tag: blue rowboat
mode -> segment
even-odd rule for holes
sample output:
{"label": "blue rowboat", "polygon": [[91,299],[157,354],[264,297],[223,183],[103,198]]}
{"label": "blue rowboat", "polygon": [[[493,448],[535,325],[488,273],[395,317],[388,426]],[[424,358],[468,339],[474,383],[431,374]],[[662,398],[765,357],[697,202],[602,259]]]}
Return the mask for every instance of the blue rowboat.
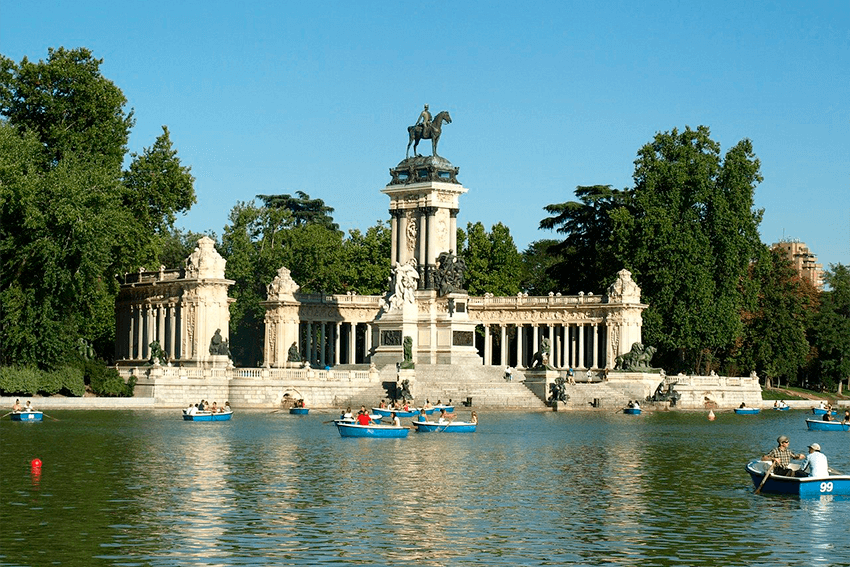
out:
{"label": "blue rowboat", "polygon": [[[827,410],[824,408],[812,408],[812,413],[815,415],[823,416],[822,415],[826,414]],[[836,415],[836,411],[832,409],[831,414],[832,416]]]}
{"label": "blue rowboat", "polygon": [[[406,417],[414,417],[419,415],[419,408],[412,408],[406,411],[401,409],[395,410],[388,408],[372,408],[372,413],[377,414],[383,417],[390,417],[391,413],[395,412],[397,417],[401,418]],[[433,413],[434,409],[425,409],[426,414]]]}
{"label": "blue rowboat", "polygon": [[737,414],[748,415],[757,414],[761,412],[760,408],[735,408],[734,411]]}
{"label": "blue rowboat", "polygon": [[[435,411],[445,410],[448,413],[453,413],[454,411],[454,406],[452,405],[448,405],[440,404],[435,406],[432,412]],[[426,409],[426,414],[430,415],[430,414]]]}
{"label": "blue rowboat", "polygon": [[[818,497],[826,495],[836,495],[845,496],[850,495],[850,475],[831,475],[827,477],[804,477],[800,478],[782,476],[771,473],[759,492],[785,494],[802,497]],[[756,488],[760,486],[766,472],[771,465],[770,461],[752,461],[746,465],[746,470],[750,475],[753,483]]]}
{"label": "blue rowboat", "polygon": [[201,411],[193,414],[189,414],[184,411],[183,418],[186,421],[229,421],[233,415],[233,411],[225,412],[219,412],[215,413],[207,411]]}
{"label": "blue rowboat", "polygon": [[[333,420],[335,424],[343,423],[352,424],[357,423],[356,418],[352,417],[344,417],[340,416],[342,417]],[[377,424],[380,424],[383,416],[375,414],[370,414],[370,418]]]}
{"label": "blue rowboat", "polygon": [[43,413],[40,411],[25,411],[23,412],[15,412],[11,413],[11,421],[30,422],[43,421]]}
{"label": "blue rowboat", "polygon": [[642,408],[624,408],[623,411],[624,414],[636,415],[640,415],[642,410],[640,409]]}
{"label": "blue rowboat", "polygon": [[309,408],[301,407],[293,407],[289,409],[289,413],[291,414],[298,415],[307,415],[309,411]]}
{"label": "blue rowboat", "polygon": [[843,423],[840,421],[829,421],[810,419],[806,419],[807,428],[810,430],[819,431],[850,431],[850,423]]}
{"label": "blue rowboat", "polygon": [[780,406],[776,406],[772,409],[779,411],[786,411],[790,410],[790,406],[778,407]]}
{"label": "blue rowboat", "polygon": [[336,424],[341,437],[357,437],[380,438],[406,438],[409,432],[408,428],[402,426],[382,425],[361,425],[340,422]]}
{"label": "blue rowboat", "polygon": [[436,422],[432,422],[412,421],[418,432],[438,432],[461,433],[466,433],[475,432],[477,424],[469,422],[455,421],[442,423]]}

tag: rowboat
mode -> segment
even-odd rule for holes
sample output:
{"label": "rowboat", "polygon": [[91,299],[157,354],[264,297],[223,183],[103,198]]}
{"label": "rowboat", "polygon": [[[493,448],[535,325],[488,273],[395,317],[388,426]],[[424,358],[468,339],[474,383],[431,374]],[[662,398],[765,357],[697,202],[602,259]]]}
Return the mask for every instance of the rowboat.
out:
{"label": "rowboat", "polygon": [[298,415],[307,415],[309,411],[309,408],[301,407],[293,407],[289,409],[289,413],[291,414]]}
{"label": "rowboat", "polygon": [[[812,412],[814,415],[818,415],[822,416],[822,415],[826,414],[827,410],[824,408],[812,408]],[[832,409],[831,414],[832,416],[836,415],[836,411]]]}
{"label": "rowboat", "polygon": [[850,423],[843,423],[840,421],[829,421],[810,419],[806,419],[807,428],[810,430],[819,431],[850,431]]}
{"label": "rowboat", "polygon": [[[832,475],[825,477],[788,477],[771,473],[763,485],[761,486],[765,473],[772,464],[768,461],[752,461],[746,465],[746,470],[750,475],[755,488],[761,487],[760,492],[793,495],[801,497],[819,497],[825,495],[839,495],[843,496],[850,495],[850,475]],[[799,465],[792,464],[790,468],[799,467]]]}
{"label": "rowboat", "polygon": [[[356,418],[352,417],[341,417],[333,420],[334,424],[339,425],[340,423],[349,424],[353,424],[357,423]],[[377,424],[380,424],[383,416],[375,414],[370,414],[370,418]]]}
{"label": "rowboat", "polygon": [[26,411],[22,412],[11,412],[11,421],[28,422],[34,422],[43,420],[43,412],[39,411]]}
{"label": "rowboat", "polygon": [[[448,413],[453,413],[454,411],[454,406],[452,405],[439,404],[435,406],[434,405],[434,410],[437,411],[444,410]],[[428,410],[426,410],[426,414],[428,414]]]}
{"label": "rowboat", "polygon": [[735,408],[734,411],[737,414],[741,414],[746,415],[757,414],[761,412],[760,408]]}
{"label": "rowboat", "polygon": [[410,430],[404,426],[382,425],[363,425],[338,422],[336,424],[341,437],[357,437],[380,438],[406,438]]}
{"label": "rowboat", "polygon": [[[385,408],[372,408],[372,413],[380,415],[383,417],[390,417],[391,413],[395,412],[396,416],[400,418],[407,417],[414,417],[420,415],[420,408],[409,408],[408,410]],[[435,408],[429,408],[424,410],[427,415],[434,414]]]}
{"label": "rowboat", "polygon": [[772,408],[777,411],[786,411],[790,410],[790,406],[776,406]]}
{"label": "rowboat", "polygon": [[207,411],[199,411],[193,414],[187,413],[184,409],[183,415],[183,419],[187,421],[226,421],[230,420],[233,414],[233,411],[223,412],[217,412],[215,413]]}
{"label": "rowboat", "polygon": [[412,423],[416,428],[418,432],[438,432],[461,433],[467,433],[476,431],[477,424],[472,422],[454,421],[441,423],[428,421],[418,421],[414,420]]}
{"label": "rowboat", "polygon": [[637,408],[631,407],[633,408],[624,408],[623,411],[624,414],[636,415],[640,415],[642,410],[640,409],[642,408]]}

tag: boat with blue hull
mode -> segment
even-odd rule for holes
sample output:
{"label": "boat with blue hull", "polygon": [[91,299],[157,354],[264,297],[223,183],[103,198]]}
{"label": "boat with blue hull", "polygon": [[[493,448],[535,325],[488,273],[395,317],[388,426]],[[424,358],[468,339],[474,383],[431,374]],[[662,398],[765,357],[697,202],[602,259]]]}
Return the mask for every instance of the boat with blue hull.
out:
{"label": "boat with blue hull", "polygon": [[623,413],[629,415],[640,415],[642,410],[640,409],[642,408],[637,408],[631,407],[633,408],[625,408],[623,409]]}
{"label": "boat with blue hull", "polygon": [[790,410],[790,406],[776,406],[772,408],[777,411],[788,411]]}
{"label": "boat with blue hull", "polygon": [[454,421],[441,423],[428,421],[414,421],[412,422],[418,432],[422,433],[425,432],[471,433],[476,431],[477,424],[470,422]]}
{"label": "boat with blue hull", "polygon": [[735,408],[734,411],[736,414],[747,415],[759,414],[761,410],[758,408]]}
{"label": "boat with blue hull", "polygon": [[[409,410],[385,408],[372,408],[372,413],[377,414],[383,417],[390,417],[391,413],[395,412],[396,416],[400,418],[409,417],[414,417],[420,415],[420,408],[409,408]],[[424,410],[427,415],[434,414],[435,408],[428,408]]]}
{"label": "boat with blue hull", "polygon": [[183,418],[186,421],[227,421],[231,420],[233,413],[232,411],[226,412],[217,412],[201,411],[193,413],[187,413],[184,409]]}
{"label": "boat with blue hull", "polygon": [[293,407],[289,409],[289,413],[295,415],[308,415],[309,411],[309,408],[301,407]]}
{"label": "boat with blue hull", "polygon": [[341,437],[389,438],[406,438],[410,430],[406,427],[389,425],[362,425],[351,423],[351,424],[338,421],[336,424]]}
{"label": "boat with blue hull", "polygon": [[26,411],[22,412],[11,412],[11,420],[21,422],[38,422],[43,421],[43,412],[37,411]]}
{"label": "boat with blue hull", "polygon": [[[445,410],[447,414],[448,413],[453,413],[454,411],[454,406],[452,405],[439,404],[433,407],[434,411],[436,411]],[[428,410],[426,410],[426,414],[428,414]]]}
{"label": "boat with blue hull", "polygon": [[752,461],[746,465],[746,469],[749,474],[756,489],[761,486],[759,492],[764,493],[783,494],[797,496],[804,498],[817,497],[829,495],[850,496],[850,475],[840,475],[834,474],[827,477],[791,477],[770,473],[765,481],[765,474],[771,466],[771,461]]}
{"label": "boat with blue hull", "polygon": [[808,430],[819,431],[850,431],[850,423],[846,422],[842,423],[841,421],[828,421],[812,419],[806,419],[806,422]]}
{"label": "boat with blue hull", "polygon": [[[827,413],[827,410],[824,408],[812,408],[812,413],[815,415],[821,416]],[[835,416],[836,415],[836,411],[831,409],[830,414],[831,415]]]}

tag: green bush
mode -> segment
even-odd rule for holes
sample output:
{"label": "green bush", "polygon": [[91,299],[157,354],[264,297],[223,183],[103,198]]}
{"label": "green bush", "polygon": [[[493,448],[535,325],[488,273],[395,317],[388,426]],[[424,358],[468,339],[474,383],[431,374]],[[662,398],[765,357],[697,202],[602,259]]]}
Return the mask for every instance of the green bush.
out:
{"label": "green bush", "polygon": [[85,395],[85,390],[84,373],[82,369],[68,366],[63,368],[61,371],[63,380],[62,385],[61,392],[67,395],[78,397],[81,397]]}
{"label": "green bush", "polygon": [[0,369],[0,392],[12,396],[16,395],[31,396],[38,392],[38,384],[41,373],[38,369],[32,366],[5,366]]}
{"label": "green bush", "polygon": [[131,378],[131,382],[126,385],[116,369],[107,367],[103,364],[92,361],[86,364],[86,378],[91,387],[92,391],[99,396],[112,397],[131,397],[133,394],[133,389],[135,385],[135,379]]}
{"label": "green bush", "polygon": [[63,368],[51,371],[40,371],[39,373],[38,392],[48,396],[57,394],[61,391],[64,384]]}

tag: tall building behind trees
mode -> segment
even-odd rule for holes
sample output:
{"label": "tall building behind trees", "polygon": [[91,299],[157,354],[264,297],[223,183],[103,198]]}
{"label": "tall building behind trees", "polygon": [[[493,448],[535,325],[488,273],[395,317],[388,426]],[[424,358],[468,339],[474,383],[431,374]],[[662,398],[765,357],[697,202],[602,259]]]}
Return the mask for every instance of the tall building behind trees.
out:
{"label": "tall building behind trees", "polygon": [[784,239],[779,242],[771,245],[771,249],[776,250],[782,256],[791,262],[792,266],[800,275],[804,279],[809,282],[819,290],[823,289],[823,279],[824,273],[822,264],[817,262],[817,257],[806,245],[806,244],[795,239]]}

